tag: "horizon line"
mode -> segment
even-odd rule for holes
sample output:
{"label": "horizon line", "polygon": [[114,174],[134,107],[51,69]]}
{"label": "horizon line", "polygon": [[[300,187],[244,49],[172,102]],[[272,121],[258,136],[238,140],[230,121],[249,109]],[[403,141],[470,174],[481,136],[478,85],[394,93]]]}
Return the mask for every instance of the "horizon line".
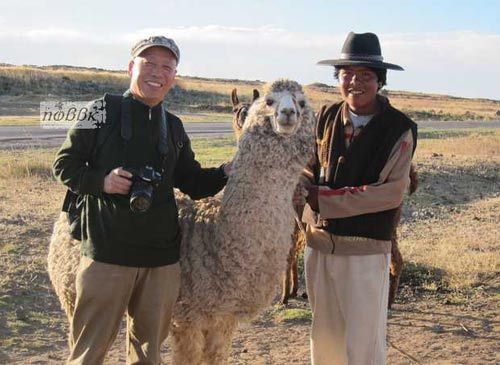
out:
{"label": "horizon line", "polygon": [[[23,64],[21,65],[4,62],[0,62],[0,67],[6,67],[10,66],[17,67],[23,67],[46,68],[50,67],[82,69],[106,72],[127,73],[126,69],[110,69],[94,66],[85,66],[62,64],[49,64],[45,65],[29,64]],[[500,99],[495,99],[484,97],[468,97],[449,94],[445,94],[434,92],[388,89],[384,88],[383,90],[390,92],[397,93],[420,94],[429,96],[448,97],[457,99],[480,100],[496,102],[500,103]],[[214,80],[230,81],[253,82],[257,82],[263,84],[265,84],[273,80],[248,79],[217,77],[218,76],[211,77],[205,76],[183,75],[177,74],[176,77],[181,77]],[[305,86],[310,86],[315,84],[319,84],[338,89],[338,86],[317,81],[307,84],[301,84]]]}

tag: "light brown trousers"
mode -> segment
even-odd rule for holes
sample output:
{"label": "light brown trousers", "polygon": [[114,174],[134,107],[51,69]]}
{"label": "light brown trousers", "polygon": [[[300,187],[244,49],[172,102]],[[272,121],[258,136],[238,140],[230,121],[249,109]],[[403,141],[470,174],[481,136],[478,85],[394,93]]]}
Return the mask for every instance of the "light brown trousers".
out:
{"label": "light brown trousers", "polygon": [[136,268],[102,263],[82,256],[76,279],[77,295],[74,314],[70,326],[70,354],[67,364],[102,364],[106,354],[116,337],[124,313],[127,312],[127,364],[160,364],[160,346],[168,335],[173,306],[179,294],[180,282],[180,267],[178,263],[154,268]]}

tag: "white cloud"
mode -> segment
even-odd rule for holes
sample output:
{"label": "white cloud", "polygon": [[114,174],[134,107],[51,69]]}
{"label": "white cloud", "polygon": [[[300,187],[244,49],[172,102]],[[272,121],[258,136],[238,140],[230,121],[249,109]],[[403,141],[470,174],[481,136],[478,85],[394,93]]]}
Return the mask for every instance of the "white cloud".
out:
{"label": "white cloud", "polygon": [[19,37],[35,42],[51,40],[55,41],[70,40],[88,41],[97,43],[113,41],[123,43],[130,44],[137,40],[153,34],[164,34],[175,39],[180,42],[203,42],[225,44],[257,44],[276,45],[293,48],[318,47],[334,44],[342,41],[346,35],[309,35],[291,32],[284,29],[271,26],[265,26],[253,28],[245,27],[230,27],[214,25],[200,27],[196,26],[186,27],[158,28],[148,28],[121,35],[117,34],[106,36],[64,28],[51,27],[42,29],[17,30],[9,29],[0,29],[0,39],[7,39],[13,37]]}
{"label": "white cloud", "polygon": [[[331,72],[314,66],[317,60],[336,57],[339,53],[346,34],[310,34],[290,31],[270,25],[258,27],[232,27],[216,25],[204,26],[149,28],[121,34],[111,33],[106,35],[73,29],[53,27],[34,29],[6,29],[0,25],[0,47],[5,58],[1,62],[47,64],[58,64],[65,63],[101,67],[124,68],[129,49],[136,40],[152,34],[165,34],[175,39],[181,47],[181,73],[188,73],[192,75],[235,78],[264,79],[287,76],[306,83],[317,81],[332,83]],[[379,34],[385,60],[405,67],[405,73],[392,72],[389,76],[389,86],[394,89],[446,93],[455,95],[488,97],[499,99],[500,74],[498,68],[500,57],[500,35],[466,31],[423,33]],[[484,69],[489,78],[479,77]],[[68,51],[61,56],[60,48]]]}

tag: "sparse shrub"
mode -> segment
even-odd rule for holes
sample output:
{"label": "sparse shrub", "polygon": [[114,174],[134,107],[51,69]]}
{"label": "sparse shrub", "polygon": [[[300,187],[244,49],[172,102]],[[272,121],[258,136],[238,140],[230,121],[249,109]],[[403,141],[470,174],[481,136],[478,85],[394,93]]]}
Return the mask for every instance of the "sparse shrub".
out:
{"label": "sparse shrub", "polygon": [[310,309],[292,308],[287,308],[277,314],[276,318],[278,322],[296,323],[299,322],[308,321],[312,320],[312,314]]}
{"label": "sparse shrub", "polygon": [[434,287],[441,288],[446,285],[443,282],[443,270],[438,268],[432,267],[428,265],[421,263],[410,262],[405,263],[400,281],[400,285],[407,286],[414,288],[422,287],[426,287],[432,284]]}

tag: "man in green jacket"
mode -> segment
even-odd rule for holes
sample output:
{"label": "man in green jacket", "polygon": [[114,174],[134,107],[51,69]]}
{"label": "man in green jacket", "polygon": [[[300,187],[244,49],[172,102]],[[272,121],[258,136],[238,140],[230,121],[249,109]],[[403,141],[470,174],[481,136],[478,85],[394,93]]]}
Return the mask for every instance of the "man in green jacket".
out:
{"label": "man in green jacket", "polygon": [[[55,176],[74,193],[84,198],[81,219],[82,256],[76,279],[77,296],[74,313],[70,326],[70,349],[69,364],[100,364],[116,336],[124,312],[127,312],[127,364],[160,364],[160,346],[167,336],[173,307],[179,292],[180,280],[179,255],[181,236],[173,188],[178,188],[195,199],[214,195],[223,188],[227,180],[226,165],[216,168],[205,169],[196,161],[180,119],[165,110],[162,102],[174,83],[181,52],[173,40],[162,36],[154,36],[140,41],[132,48],[128,71],[130,78],[130,89],[120,98],[105,97],[98,102],[105,104],[106,120],[101,128],[91,129],[72,128],[56,156],[53,168]],[[158,183],[137,182],[137,176],[155,170]],[[137,199],[146,205],[131,203],[131,193],[147,197]],[[101,146],[95,145],[105,135]]]}

